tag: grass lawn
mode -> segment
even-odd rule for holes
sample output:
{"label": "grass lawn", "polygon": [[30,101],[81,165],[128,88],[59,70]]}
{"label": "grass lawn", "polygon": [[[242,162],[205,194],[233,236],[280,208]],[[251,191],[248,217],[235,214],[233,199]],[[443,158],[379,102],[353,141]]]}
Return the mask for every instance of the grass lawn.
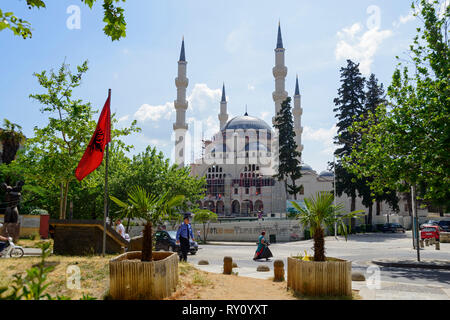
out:
{"label": "grass lawn", "polygon": [[[75,300],[81,298],[83,294],[92,296],[98,299],[103,299],[103,295],[109,286],[109,260],[113,257],[112,255],[103,257],[99,256],[83,257],[77,257],[52,255],[46,259],[46,265],[55,267],[53,271],[48,275],[47,282],[50,284],[46,292],[52,296],[63,295]],[[14,274],[26,274],[26,270],[39,263],[41,258],[39,257],[24,257],[17,259],[0,259],[0,287],[11,287]],[[75,265],[80,268],[81,276],[80,284],[81,290],[72,289],[68,289],[66,283],[66,273],[68,265]]]}

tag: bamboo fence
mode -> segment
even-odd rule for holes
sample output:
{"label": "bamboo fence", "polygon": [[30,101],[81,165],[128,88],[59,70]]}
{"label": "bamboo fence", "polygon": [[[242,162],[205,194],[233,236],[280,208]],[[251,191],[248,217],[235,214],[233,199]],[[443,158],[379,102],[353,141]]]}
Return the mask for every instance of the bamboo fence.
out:
{"label": "bamboo fence", "polygon": [[151,300],[162,299],[171,295],[176,289],[178,278],[178,257],[176,253],[168,252],[153,252],[153,261],[149,262],[141,262],[141,252],[127,252],[109,261],[110,271],[110,295],[112,299],[119,300]]}
{"label": "bamboo fence", "polygon": [[287,286],[299,294],[310,296],[351,296],[352,292],[351,285],[352,285],[351,274],[351,261],[340,260],[334,261],[317,262],[311,261],[303,261],[296,258],[288,257]]}

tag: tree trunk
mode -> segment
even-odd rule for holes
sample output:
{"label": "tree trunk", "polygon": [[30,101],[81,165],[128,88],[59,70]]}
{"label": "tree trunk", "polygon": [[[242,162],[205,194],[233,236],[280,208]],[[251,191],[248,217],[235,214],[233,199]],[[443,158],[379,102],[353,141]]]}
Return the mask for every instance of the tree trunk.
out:
{"label": "tree trunk", "polygon": [[[293,186],[292,190],[296,191],[296,185],[295,180],[291,178],[292,182],[292,186]],[[295,192],[294,195],[294,200],[297,200],[297,192]]]}
{"label": "tree trunk", "polygon": [[206,223],[203,223],[203,229],[204,233],[203,237],[204,238],[203,240],[205,245],[206,243],[207,236],[206,233]]}
{"label": "tree trunk", "polygon": [[367,223],[368,225],[372,225],[372,215],[373,209],[373,205],[374,204],[370,205],[368,209],[369,209],[368,215],[368,219]]}
{"label": "tree trunk", "polygon": [[66,219],[67,215],[67,200],[68,196],[69,182],[65,182],[64,187],[63,204],[63,209],[62,216],[63,214],[63,219]]}
{"label": "tree trunk", "polygon": [[59,215],[59,219],[63,219],[63,199],[64,195],[63,188],[63,183],[61,183],[60,186],[60,206]]}
{"label": "tree trunk", "polygon": [[143,236],[142,252],[141,261],[152,261],[152,223],[148,220],[144,227]]}
{"label": "tree trunk", "polygon": [[131,216],[128,216],[127,224],[126,231],[124,232],[129,233],[129,229]]}
{"label": "tree trunk", "polygon": [[[355,211],[356,205],[356,198],[357,197],[353,196],[351,198],[351,207],[350,211]],[[354,230],[356,224],[356,220],[355,218],[351,218],[351,229]]]}
{"label": "tree trunk", "polygon": [[380,200],[377,200],[376,203],[376,214],[378,217],[381,213],[381,204]]}
{"label": "tree trunk", "polygon": [[324,235],[324,231],[323,229],[319,227],[318,229],[314,230],[314,236],[313,234],[314,244],[314,261],[325,261],[325,248],[324,243],[325,245]]}

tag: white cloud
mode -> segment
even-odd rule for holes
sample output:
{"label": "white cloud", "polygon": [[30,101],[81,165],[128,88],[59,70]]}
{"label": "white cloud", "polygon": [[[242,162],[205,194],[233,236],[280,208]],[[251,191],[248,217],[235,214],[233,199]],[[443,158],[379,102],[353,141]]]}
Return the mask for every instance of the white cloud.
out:
{"label": "white cloud", "polygon": [[254,86],[250,84],[248,84],[248,90],[253,91],[255,90],[255,86]]}
{"label": "white cloud", "polygon": [[320,153],[326,155],[332,155],[335,149],[335,145],[333,143],[333,139],[337,134],[337,128],[334,123],[333,126],[328,129],[324,128],[314,129],[308,126],[305,126],[303,131],[302,138],[304,141],[308,141],[317,142],[321,143],[323,148]]}
{"label": "white cloud", "polygon": [[247,21],[229,33],[225,41],[225,47],[228,52],[233,54],[251,50],[252,46],[250,39],[254,38],[254,35],[252,35],[252,28]]}
{"label": "white cloud", "polygon": [[196,83],[191,93],[187,98],[187,100],[189,103],[189,107],[190,111],[200,112],[208,110],[209,111],[214,110],[218,110],[220,102],[221,96],[221,89],[210,89],[206,84],[200,83]]}
{"label": "white cloud", "polygon": [[339,39],[335,50],[335,56],[337,60],[344,59],[351,59],[360,63],[360,72],[366,75],[370,74],[370,69],[374,59],[374,57],[379,47],[384,40],[392,35],[392,31],[388,29],[384,30],[380,30],[378,27],[369,29],[361,34],[363,30],[362,24],[358,22],[349,27],[344,28],[340,31],[336,33]]}
{"label": "white cloud", "polygon": [[450,0],[445,0],[447,1],[443,1],[441,4],[438,14],[439,19],[442,19],[444,16],[448,6],[450,6]]}
{"label": "white cloud", "polygon": [[163,119],[170,120],[172,115],[175,111],[173,102],[168,102],[163,105],[159,105],[155,106],[147,104],[143,104],[136,112],[134,115],[135,118],[140,121],[145,121],[148,119],[151,121],[158,121],[162,118]]}
{"label": "white cloud", "polygon": [[129,115],[124,115],[126,116],[121,117],[118,119],[118,123],[125,121],[129,119]]}

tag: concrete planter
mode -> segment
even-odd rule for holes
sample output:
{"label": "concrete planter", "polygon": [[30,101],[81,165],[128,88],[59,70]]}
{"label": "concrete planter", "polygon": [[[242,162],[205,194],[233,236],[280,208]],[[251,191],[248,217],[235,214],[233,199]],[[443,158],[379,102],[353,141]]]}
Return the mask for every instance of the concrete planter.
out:
{"label": "concrete planter", "polygon": [[287,280],[287,286],[296,292],[303,295],[314,296],[352,296],[351,284],[352,286],[351,261],[335,259],[331,261],[322,262],[306,261],[291,257],[288,257]]}
{"label": "concrete planter", "polygon": [[171,295],[176,289],[178,278],[178,254],[170,252],[153,252],[153,262],[141,262],[141,252],[129,252],[121,255],[109,261],[110,271],[110,295],[112,299],[119,300],[149,300],[162,299]]}

